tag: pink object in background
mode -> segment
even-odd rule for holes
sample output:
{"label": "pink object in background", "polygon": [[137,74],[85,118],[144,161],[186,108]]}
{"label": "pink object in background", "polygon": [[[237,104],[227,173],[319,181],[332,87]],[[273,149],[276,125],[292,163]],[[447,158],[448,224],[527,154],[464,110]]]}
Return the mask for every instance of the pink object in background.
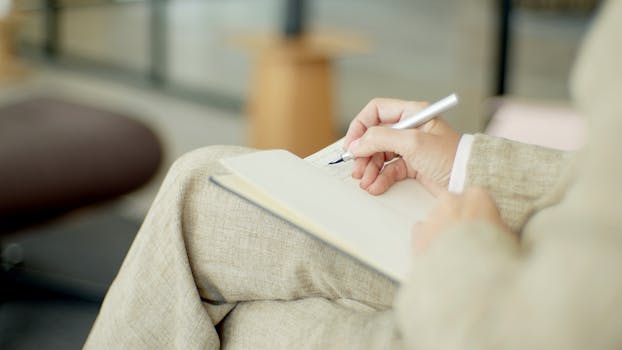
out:
{"label": "pink object in background", "polygon": [[585,142],[585,132],[586,126],[585,121],[571,106],[560,103],[506,99],[499,99],[497,109],[487,128],[486,133],[490,135],[561,150],[575,150],[581,148]]}

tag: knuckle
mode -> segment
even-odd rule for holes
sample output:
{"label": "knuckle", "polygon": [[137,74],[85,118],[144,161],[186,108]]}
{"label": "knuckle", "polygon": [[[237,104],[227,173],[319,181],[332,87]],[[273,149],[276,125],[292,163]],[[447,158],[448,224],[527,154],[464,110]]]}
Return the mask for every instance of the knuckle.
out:
{"label": "knuckle", "polygon": [[374,97],[368,102],[367,106],[369,107],[374,106],[380,103],[382,99],[383,98],[378,97]]}

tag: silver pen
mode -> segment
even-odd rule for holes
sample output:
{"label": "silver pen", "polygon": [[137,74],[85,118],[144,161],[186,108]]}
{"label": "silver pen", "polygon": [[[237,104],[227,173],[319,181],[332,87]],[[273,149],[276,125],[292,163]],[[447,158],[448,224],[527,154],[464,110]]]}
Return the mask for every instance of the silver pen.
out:
{"label": "silver pen", "polygon": [[[415,128],[422,125],[458,104],[459,100],[457,95],[454,93],[428,106],[410,117],[406,118],[391,126],[394,129],[402,129]],[[348,151],[343,153],[339,159],[329,163],[330,164],[335,164],[351,160],[355,158],[351,152]]]}

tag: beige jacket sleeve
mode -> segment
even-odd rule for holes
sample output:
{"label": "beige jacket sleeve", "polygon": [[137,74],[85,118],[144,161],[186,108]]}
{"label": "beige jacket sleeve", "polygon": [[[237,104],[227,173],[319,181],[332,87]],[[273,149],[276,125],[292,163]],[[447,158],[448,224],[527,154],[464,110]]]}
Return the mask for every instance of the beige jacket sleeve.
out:
{"label": "beige jacket sleeve", "polygon": [[416,258],[411,276],[400,289],[395,306],[398,327],[409,349],[496,349],[565,349],[619,349],[622,345],[622,283],[620,279],[620,267],[622,263],[622,248],[621,227],[613,227],[584,216],[578,216],[565,222],[553,220],[540,229],[550,231],[535,246],[518,246],[512,239],[485,223],[476,222],[445,232],[426,254]]}
{"label": "beige jacket sleeve", "polygon": [[565,152],[512,141],[481,134],[475,135],[467,168],[465,187],[477,186],[485,188],[492,194],[496,201],[503,218],[514,232],[520,232],[525,222],[534,211],[553,204],[560,200],[560,189],[566,187],[569,179],[568,174],[572,165],[574,157],[574,152]]}
{"label": "beige jacket sleeve", "polygon": [[[530,169],[520,165],[505,167],[503,161],[487,169],[475,165],[480,157],[475,155],[469,168],[482,174],[470,178],[490,188],[503,206],[504,215],[520,226],[530,211],[536,211],[525,227],[520,244],[508,234],[485,222],[471,222],[442,233],[426,253],[415,258],[411,275],[400,288],[395,307],[398,327],[409,349],[543,349],[618,349],[622,347],[622,243],[622,222],[619,201],[622,196],[622,187],[618,184],[622,176],[622,163],[617,153],[622,143],[595,145],[583,160],[580,175],[559,204],[541,210],[556,198],[548,189],[558,187],[564,182],[544,179],[545,172],[565,178],[562,169],[565,155],[488,138],[477,147],[485,145],[489,161],[501,158],[527,159],[543,167]],[[512,173],[518,169],[529,171],[531,176],[524,177]],[[504,166],[508,172],[505,176],[506,188],[502,184]],[[534,184],[533,192],[526,191],[529,182]]]}
{"label": "beige jacket sleeve", "polygon": [[[572,186],[564,188],[564,180],[549,179],[546,175],[566,173],[557,168],[564,157],[538,149],[527,151],[518,145],[480,137],[473,154],[484,155],[486,159],[475,156],[468,168],[470,184],[482,184],[492,191],[502,207],[503,215],[516,226],[521,226],[533,211],[522,232],[520,243],[486,222],[470,222],[443,232],[431,245],[427,252],[415,258],[411,275],[402,285],[395,302],[396,321],[407,347],[414,349],[622,349],[622,185],[621,131],[622,127],[622,35],[622,1],[607,1],[586,43],[575,76],[575,100],[590,122],[589,146],[578,155]],[[543,210],[543,202],[553,203],[554,192],[565,193],[560,202]]]}

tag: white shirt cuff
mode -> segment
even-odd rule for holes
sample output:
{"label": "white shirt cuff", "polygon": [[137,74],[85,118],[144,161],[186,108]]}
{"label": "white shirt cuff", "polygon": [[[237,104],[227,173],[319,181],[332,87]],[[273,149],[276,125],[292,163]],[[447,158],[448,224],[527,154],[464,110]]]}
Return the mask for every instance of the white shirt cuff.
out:
{"label": "white shirt cuff", "polygon": [[474,139],[474,136],[470,134],[463,134],[459,142],[453,164],[449,180],[448,191],[452,193],[461,193],[464,189],[466,178],[467,165]]}

